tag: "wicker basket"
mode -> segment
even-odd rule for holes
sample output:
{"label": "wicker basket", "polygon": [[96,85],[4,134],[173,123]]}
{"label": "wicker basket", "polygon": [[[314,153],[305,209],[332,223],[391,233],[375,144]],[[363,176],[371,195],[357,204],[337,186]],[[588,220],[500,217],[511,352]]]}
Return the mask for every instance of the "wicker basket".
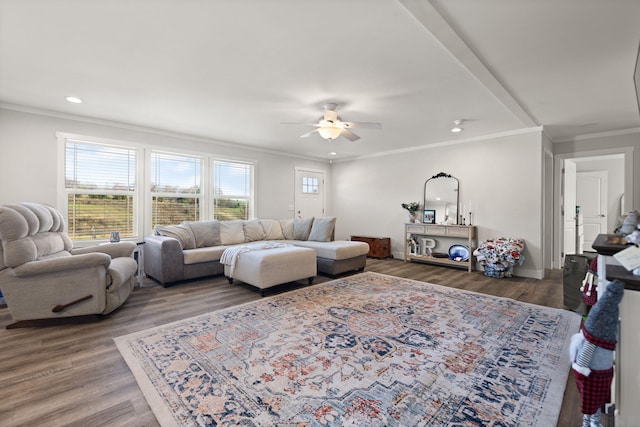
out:
{"label": "wicker basket", "polygon": [[490,264],[488,263],[483,266],[485,276],[497,278],[512,277],[513,273],[513,265],[505,266],[501,264]]}

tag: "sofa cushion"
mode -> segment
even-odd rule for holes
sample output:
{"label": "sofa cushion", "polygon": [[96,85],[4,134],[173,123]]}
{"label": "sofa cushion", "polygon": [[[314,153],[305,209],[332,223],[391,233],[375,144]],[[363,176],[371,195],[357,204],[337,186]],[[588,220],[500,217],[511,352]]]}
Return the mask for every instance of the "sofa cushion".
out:
{"label": "sofa cushion", "polygon": [[227,249],[227,246],[214,246],[212,247],[206,247],[187,250],[183,252],[184,260],[184,264],[187,265],[201,263],[206,262],[219,261],[225,249]]}
{"label": "sofa cushion", "polygon": [[155,234],[157,235],[174,238],[179,242],[182,249],[192,249],[196,247],[195,238],[191,230],[187,225],[182,224],[180,225],[170,225],[166,226],[162,225],[156,225],[155,230]]}
{"label": "sofa cushion", "polygon": [[260,220],[256,219],[252,220],[243,221],[244,239],[245,242],[249,242],[258,241],[264,240],[266,235],[262,226]]}
{"label": "sofa cushion", "polygon": [[195,239],[195,247],[197,248],[221,245],[221,237],[220,222],[216,220],[209,220],[207,221],[199,221],[183,222],[182,225],[186,224],[191,230]]}
{"label": "sofa cushion", "polygon": [[314,219],[312,227],[307,240],[312,241],[316,241],[327,242],[331,241],[333,236],[335,227],[336,219],[335,217],[321,217]]}
{"label": "sofa cushion", "polygon": [[289,240],[295,239],[294,238],[294,219],[280,219],[279,221],[283,235],[284,239]]}
{"label": "sofa cushion", "polygon": [[305,241],[308,239],[314,219],[312,216],[311,218],[301,219],[296,218],[293,223],[294,233],[294,240],[301,240]]}
{"label": "sofa cushion", "polygon": [[265,233],[265,240],[283,240],[284,237],[280,223],[278,220],[270,219],[262,219],[260,221],[262,226]]}
{"label": "sofa cushion", "polygon": [[220,239],[222,245],[229,245],[243,243],[245,242],[245,238],[243,224],[244,221],[240,220],[233,220],[229,221],[220,221]]}
{"label": "sofa cushion", "polygon": [[290,243],[299,247],[305,247],[315,249],[317,257],[333,260],[344,260],[368,254],[369,250],[369,246],[366,242],[348,241],[334,241],[328,242],[306,241],[291,241]]}

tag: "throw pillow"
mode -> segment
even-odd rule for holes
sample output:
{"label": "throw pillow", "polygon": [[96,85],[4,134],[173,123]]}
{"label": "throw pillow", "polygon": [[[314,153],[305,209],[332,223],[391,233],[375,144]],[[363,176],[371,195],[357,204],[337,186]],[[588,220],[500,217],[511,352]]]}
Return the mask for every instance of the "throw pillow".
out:
{"label": "throw pillow", "polygon": [[228,245],[244,243],[245,239],[243,224],[243,220],[233,220],[229,221],[220,221],[220,236],[222,245]]}
{"label": "throw pillow", "polygon": [[301,219],[295,219],[293,224],[294,228],[294,240],[299,240],[304,241],[308,240],[308,239],[314,219],[312,216],[311,218]]}
{"label": "throw pillow", "polygon": [[289,240],[295,239],[294,238],[294,219],[280,219],[279,222],[281,226],[281,229],[284,239]]}
{"label": "throw pillow", "polygon": [[209,220],[207,221],[203,221],[183,222],[182,225],[188,226],[191,230],[195,239],[195,247],[197,248],[218,246],[221,245],[220,236],[220,230],[219,221],[215,220]]}
{"label": "throw pillow", "polygon": [[319,218],[315,218],[308,238],[309,241],[315,241],[326,242],[331,241],[334,233],[336,218],[334,217],[323,217]]}
{"label": "throw pillow", "polygon": [[157,235],[169,237],[176,239],[180,244],[182,249],[192,249],[196,247],[195,243],[195,239],[193,234],[188,226],[182,224],[180,225],[169,225],[171,226],[156,225],[155,230],[155,234]]}
{"label": "throw pillow", "polygon": [[260,241],[265,239],[265,233],[263,228],[259,220],[256,219],[254,220],[243,221],[244,239],[245,242]]}
{"label": "throw pillow", "polygon": [[260,221],[262,226],[265,233],[265,240],[283,240],[284,237],[280,223],[278,220],[270,219],[262,219]]}

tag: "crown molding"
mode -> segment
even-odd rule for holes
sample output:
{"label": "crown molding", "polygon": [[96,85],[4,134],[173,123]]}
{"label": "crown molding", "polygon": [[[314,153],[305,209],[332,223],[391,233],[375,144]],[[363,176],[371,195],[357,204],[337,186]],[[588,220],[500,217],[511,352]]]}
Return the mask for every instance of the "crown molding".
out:
{"label": "crown molding", "polygon": [[638,133],[640,133],[640,127],[636,127],[638,128],[633,128],[602,132],[595,133],[589,134],[578,135],[573,137],[563,139],[555,140],[550,140],[554,143],[575,142],[584,140],[623,135]]}
{"label": "crown molding", "polygon": [[360,160],[399,154],[424,150],[440,147],[450,146],[463,144],[510,136],[531,133],[542,133],[543,127],[538,125],[537,127],[525,128],[485,135],[454,140],[431,143],[400,149],[392,150],[360,156],[358,156],[342,159],[333,159],[333,163],[337,163],[356,160]]}
{"label": "crown molding", "polygon": [[212,139],[190,134],[168,131],[160,129],[120,122],[80,115],[33,107],[23,105],[0,102],[0,109],[4,109],[43,116],[76,121],[134,131],[144,133],[208,144],[214,144],[220,146],[236,149],[240,147],[245,149],[268,154],[293,158],[323,162],[328,160],[319,157],[307,156],[276,150],[263,148],[248,144],[231,142]]}

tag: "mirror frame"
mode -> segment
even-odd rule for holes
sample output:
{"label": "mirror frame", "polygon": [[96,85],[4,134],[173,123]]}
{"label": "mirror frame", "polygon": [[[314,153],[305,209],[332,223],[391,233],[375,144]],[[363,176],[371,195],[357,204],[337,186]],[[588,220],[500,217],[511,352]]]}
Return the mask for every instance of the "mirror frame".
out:
{"label": "mirror frame", "polygon": [[449,174],[443,173],[445,172],[440,172],[425,181],[424,187],[423,198],[423,210],[428,209],[427,200],[427,186],[428,182],[434,180],[442,178],[447,178],[454,179],[456,183],[457,188],[456,195],[456,212],[455,221],[453,222],[454,226],[459,224],[460,211],[459,198],[460,194],[459,190],[460,190],[459,180],[455,177]]}

